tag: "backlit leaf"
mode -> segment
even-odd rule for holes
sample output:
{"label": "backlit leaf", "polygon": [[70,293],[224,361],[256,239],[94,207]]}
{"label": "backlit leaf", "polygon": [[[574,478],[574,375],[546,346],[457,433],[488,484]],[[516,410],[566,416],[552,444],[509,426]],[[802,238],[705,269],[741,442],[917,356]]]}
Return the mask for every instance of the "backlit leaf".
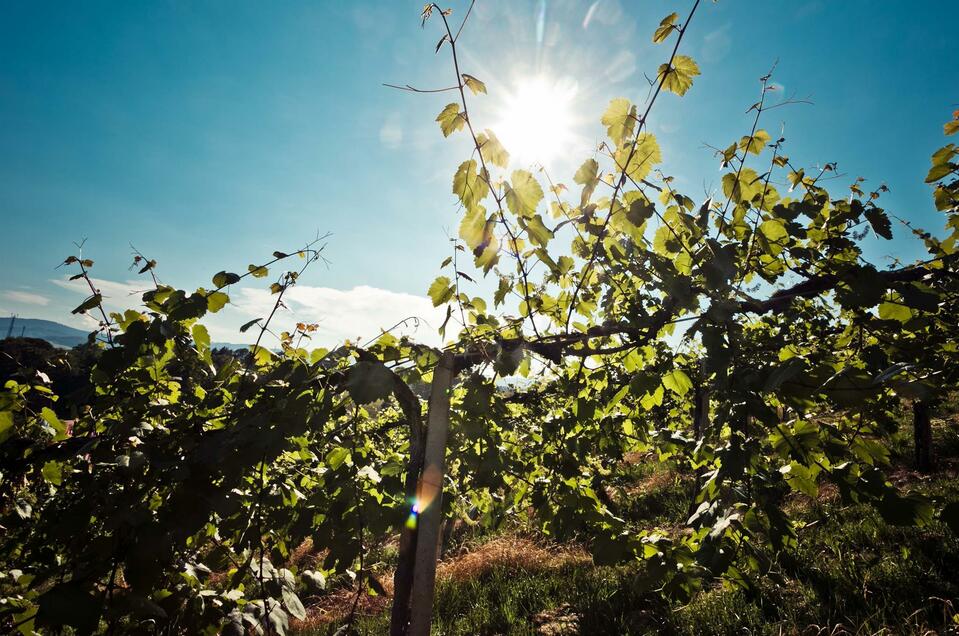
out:
{"label": "backlit leaf", "polygon": [[516,215],[522,217],[528,217],[533,215],[539,203],[543,198],[544,194],[541,186],[530,172],[523,170],[517,170],[512,173],[511,182],[506,187],[506,200],[508,208]]}
{"label": "backlit leaf", "polygon": [[454,132],[462,129],[465,124],[465,119],[459,109],[459,104],[455,103],[450,103],[441,111],[435,120],[439,123],[444,136],[447,137]]}
{"label": "backlit leaf", "polygon": [[667,64],[663,64],[659,67],[658,76],[664,88],[678,95],[684,95],[692,85],[694,77],[700,74],[698,66],[692,58],[684,55],[677,55],[673,60],[672,67]]}

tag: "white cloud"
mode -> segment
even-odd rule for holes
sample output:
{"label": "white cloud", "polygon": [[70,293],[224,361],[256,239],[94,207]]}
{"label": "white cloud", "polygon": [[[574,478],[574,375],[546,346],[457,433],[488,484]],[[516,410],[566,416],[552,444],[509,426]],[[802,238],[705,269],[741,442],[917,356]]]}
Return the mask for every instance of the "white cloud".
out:
{"label": "white cloud", "polygon": [[394,149],[399,147],[403,140],[403,130],[401,126],[399,114],[395,113],[391,113],[384,122],[380,130],[379,135],[381,143],[388,149]]}
{"label": "white cloud", "polygon": [[[434,308],[430,298],[367,286],[358,286],[348,290],[302,285],[296,285],[284,294],[283,301],[285,306],[278,311],[270,326],[272,331],[292,330],[296,322],[315,323],[320,325],[311,342],[313,346],[334,346],[348,339],[362,342],[411,317],[409,322],[393,330],[396,335],[408,335],[418,342],[436,346],[442,344],[437,331],[445,316],[445,308]],[[227,290],[232,302],[219,312],[207,315],[202,319],[214,342],[253,343],[258,332],[254,328],[241,335],[238,328],[250,319],[268,316],[276,299],[267,288],[251,286],[236,286]],[[149,287],[142,281],[113,281],[102,279],[92,279],[94,286],[103,293],[105,307],[108,312],[141,307],[141,294]],[[83,280],[52,279],[55,285],[86,296],[91,292]],[[87,322],[96,324],[95,316],[89,316]],[[266,341],[267,346],[274,346],[276,342]]]}
{"label": "white cloud", "polygon": [[[103,296],[103,304],[110,311],[123,310],[141,305],[141,297],[144,292],[151,288],[149,284],[141,280],[129,280],[124,282],[95,278],[90,278],[93,284]],[[86,296],[90,296],[90,288],[83,279],[71,280],[64,278],[62,279],[51,279],[51,282],[60,287]]]}
{"label": "white cloud", "polygon": [[[277,331],[288,328],[295,322],[318,323],[319,327],[313,339],[313,345],[331,346],[347,339],[363,341],[378,336],[382,330],[389,329],[404,319],[414,318],[405,325],[393,331],[398,335],[405,334],[425,344],[437,345],[441,344],[437,331],[445,316],[444,308],[435,308],[427,297],[395,292],[368,286],[358,286],[346,291],[332,288],[296,285],[283,296],[287,311],[279,312],[275,318]],[[234,309],[250,319],[268,315],[276,298],[265,289],[244,288],[231,295]]]}
{"label": "white cloud", "polygon": [[50,299],[42,295],[28,292],[15,290],[11,290],[3,292],[3,297],[9,300],[17,303],[33,305],[45,306],[50,303]]}
{"label": "white cloud", "polygon": [[729,34],[729,25],[725,25],[707,34],[704,38],[702,52],[703,59],[707,62],[716,63],[722,60],[727,54],[731,48],[732,40]]}

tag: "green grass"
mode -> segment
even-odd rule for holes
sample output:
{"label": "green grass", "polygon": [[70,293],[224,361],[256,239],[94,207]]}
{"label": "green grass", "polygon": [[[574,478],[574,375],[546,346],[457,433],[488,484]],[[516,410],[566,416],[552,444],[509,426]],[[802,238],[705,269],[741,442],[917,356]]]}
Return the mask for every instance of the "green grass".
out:
{"label": "green grass", "polygon": [[[890,634],[959,633],[954,617],[959,611],[959,538],[938,521],[920,529],[887,525],[870,506],[843,506],[839,501],[807,502],[798,506],[798,517],[807,523],[796,548],[778,556],[771,575],[761,579],[750,593],[717,585],[698,593],[689,604],[669,603],[639,591],[633,583],[636,567],[609,568],[592,566],[588,561],[558,561],[555,566],[523,568],[512,565],[492,565],[472,577],[440,580],[435,596],[434,635],[637,634],[717,635],[722,634]],[[635,468],[638,487],[623,504],[623,516],[647,527],[680,524],[686,517],[690,501],[690,478],[673,471],[652,477],[668,468],[641,464]],[[952,418],[936,425],[935,437],[940,471],[924,478],[910,476],[907,487],[939,501],[959,499],[959,483],[954,474],[959,452],[959,420]],[[388,631],[389,613],[361,617],[355,625],[361,634],[382,634]],[[907,430],[893,447],[894,461],[907,467],[911,452]],[[465,542],[474,549],[491,538],[485,535]],[[500,533],[518,533],[515,527]]]}

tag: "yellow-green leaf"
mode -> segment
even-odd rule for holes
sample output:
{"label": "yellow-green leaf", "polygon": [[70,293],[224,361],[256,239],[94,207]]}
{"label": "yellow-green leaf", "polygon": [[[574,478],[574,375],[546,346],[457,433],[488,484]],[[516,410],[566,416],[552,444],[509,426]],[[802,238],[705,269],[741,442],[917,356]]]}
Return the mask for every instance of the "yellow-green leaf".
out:
{"label": "yellow-green leaf", "polygon": [[41,411],[41,417],[56,433],[54,439],[56,442],[66,438],[66,427],[59,419],[53,410],[48,407],[43,407]]}
{"label": "yellow-green leaf", "polygon": [[455,131],[462,129],[465,123],[465,119],[459,109],[459,104],[455,103],[450,103],[445,107],[437,117],[436,120],[439,123],[444,136],[447,137]]}
{"label": "yellow-green leaf", "polygon": [[454,291],[449,278],[445,276],[441,276],[436,278],[429,288],[428,294],[432,301],[434,306],[438,306],[447,302],[453,297]]}
{"label": "yellow-green leaf", "polygon": [[894,320],[905,323],[912,319],[912,310],[908,307],[898,302],[884,302],[879,305],[878,309],[879,317],[884,320]]}
{"label": "yellow-green leaf", "polygon": [[41,469],[41,473],[45,481],[54,485],[60,485],[62,482],[62,468],[60,463],[52,460],[45,463]]}
{"label": "yellow-green leaf", "polygon": [[745,136],[740,140],[739,147],[747,152],[758,155],[770,140],[771,138],[768,132],[761,129],[755,132],[752,136]]}
{"label": "yellow-green leaf", "polygon": [[623,98],[616,98],[611,101],[607,109],[602,116],[601,123],[606,126],[608,135],[613,142],[618,146],[622,143],[625,138],[631,136],[635,119],[635,109],[627,99]]}
{"label": "yellow-green leaf", "polygon": [[788,233],[781,220],[775,219],[771,219],[762,223],[758,228],[768,241],[772,243],[776,243],[788,237]]}
{"label": "yellow-green leaf", "polygon": [[673,370],[662,377],[663,385],[681,397],[685,396],[692,387],[692,382],[686,373],[678,369]]}
{"label": "yellow-green leaf", "polygon": [[553,232],[546,227],[542,220],[541,216],[537,214],[528,219],[520,221],[524,226],[530,240],[533,244],[544,248],[553,236]]}
{"label": "yellow-green leaf", "polygon": [[509,154],[503,146],[495,134],[492,130],[487,129],[476,137],[483,157],[487,162],[505,169],[509,161]]}
{"label": "yellow-green leaf", "polygon": [[467,209],[471,209],[487,195],[489,191],[488,182],[477,172],[477,161],[470,159],[461,164],[454,176],[452,190],[456,194]]}
{"label": "yellow-green leaf", "polygon": [[0,443],[2,443],[12,434],[14,421],[13,412],[9,411],[2,411],[0,414]]}
{"label": "yellow-green leaf", "polygon": [[477,205],[467,211],[464,215],[459,228],[459,236],[467,245],[471,250],[475,250],[484,240],[486,226],[487,224],[486,211],[483,206]]}
{"label": "yellow-green leaf", "polygon": [[267,267],[263,266],[258,266],[251,264],[248,266],[248,270],[255,278],[262,278],[267,276],[269,272]]}
{"label": "yellow-green leaf", "polygon": [[678,28],[675,24],[679,17],[677,13],[674,12],[665,17],[660,23],[654,34],[652,42],[657,44],[665,41],[672,32]]}
{"label": "yellow-green leaf", "polygon": [[486,94],[487,92],[485,84],[473,76],[463,73],[462,78],[465,85],[472,91],[474,95],[481,93]]}
{"label": "yellow-green leaf", "polygon": [[530,172],[523,170],[517,170],[512,173],[511,182],[506,188],[506,200],[508,208],[516,215],[522,217],[528,217],[534,214],[537,206],[542,199],[544,194],[542,188]]}
{"label": "yellow-green leaf", "polygon": [[664,88],[678,95],[684,95],[692,85],[694,77],[700,74],[698,66],[692,58],[684,55],[677,55],[673,60],[672,67],[668,64],[663,64],[659,67],[658,74]]}

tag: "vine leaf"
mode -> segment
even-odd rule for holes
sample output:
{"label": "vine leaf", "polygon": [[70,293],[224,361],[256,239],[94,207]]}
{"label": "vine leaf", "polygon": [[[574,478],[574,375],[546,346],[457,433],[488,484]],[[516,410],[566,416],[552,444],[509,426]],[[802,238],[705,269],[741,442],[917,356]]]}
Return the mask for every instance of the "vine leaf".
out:
{"label": "vine leaf", "polygon": [[263,318],[256,318],[245,323],[239,329],[240,333],[244,333],[254,325],[260,322]]}
{"label": "vine leaf", "polygon": [[755,155],[759,155],[764,147],[767,145],[771,138],[767,131],[761,129],[754,132],[752,136],[743,136],[739,144],[739,148]]}
{"label": "vine leaf", "polygon": [[696,63],[691,57],[683,55],[676,55],[671,66],[667,63],[660,66],[658,71],[658,75],[661,79],[663,88],[681,96],[685,94],[692,85],[694,77],[701,73]]}
{"label": "vine leaf", "polygon": [[467,210],[461,221],[459,229],[459,236],[467,245],[473,251],[482,244],[486,238],[486,230],[487,224],[486,211],[483,206],[477,205]]}
{"label": "vine leaf", "polygon": [[453,297],[454,291],[449,278],[445,276],[441,276],[436,278],[429,288],[428,293],[435,307],[439,306],[447,302]]}
{"label": "vine leaf", "polygon": [[674,12],[666,16],[660,23],[659,27],[655,30],[652,41],[657,44],[664,42],[674,30],[679,29],[675,24],[679,17],[678,14]]}
{"label": "vine leaf", "polygon": [[517,170],[512,173],[511,183],[506,185],[506,200],[508,208],[516,215],[522,217],[531,217],[535,212],[536,208],[544,195],[543,189],[530,172],[523,170]]}
{"label": "vine leaf", "polygon": [[441,111],[436,120],[440,125],[444,137],[447,137],[454,132],[462,129],[465,123],[465,118],[459,109],[459,104],[455,103],[450,103]]}
{"label": "vine leaf", "polygon": [[239,281],[240,277],[238,274],[224,271],[215,274],[212,280],[214,287],[221,288],[233,284]]}
{"label": "vine leaf", "polygon": [[14,424],[13,412],[9,411],[2,411],[0,414],[0,443],[2,443],[12,434],[13,422]]}
{"label": "vine leaf", "polygon": [[462,77],[464,84],[472,91],[474,95],[481,93],[486,94],[487,92],[486,85],[481,81],[471,75],[463,73]]}
{"label": "vine leaf", "polygon": [[612,100],[601,118],[601,122],[607,129],[607,133],[610,139],[619,147],[625,139],[631,136],[635,119],[635,108],[626,98],[617,98]]}
{"label": "vine leaf", "polygon": [[890,221],[888,217],[882,209],[875,207],[869,207],[865,212],[865,216],[875,233],[887,240],[891,240],[893,236]]}
{"label": "vine leaf", "polygon": [[685,372],[679,369],[675,369],[661,377],[664,386],[680,397],[684,397],[693,386],[691,380]]}
{"label": "vine leaf", "polygon": [[472,209],[477,203],[486,197],[489,192],[488,182],[477,171],[477,162],[471,158],[460,165],[454,176],[452,190],[468,210]]}
{"label": "vine leaf", "polygon": [[367,404],[388,397],[392,392],[394,381],[393,373],[381,362],[360,361],[350,368],[345,385],[350,396],[358,404]]}
{"label": "vine leaf", "polygon": [[71,311],[72,314],[76,314],[83,313],[100,305],[103,296],[99,293],[95,293],[78,306]]}
{"label": "vine leaf", "polygon": [[503,146],[500,141],[492,130],[488,129],[477,135],[477,141],[483,156],[486,161],[502,168],[506,168],[509,161],[509,154]]}

